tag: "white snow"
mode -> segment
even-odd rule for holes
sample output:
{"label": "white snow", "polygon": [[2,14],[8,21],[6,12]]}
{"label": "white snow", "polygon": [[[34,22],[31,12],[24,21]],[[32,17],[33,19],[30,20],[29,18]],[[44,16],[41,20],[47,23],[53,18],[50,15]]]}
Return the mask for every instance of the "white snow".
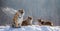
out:
{"label": "white snow", "polygon": [[7,15],[12,18],[13,18],[15,14],[18,10],[12,9],[14,8],[6,7],[1,9],[3,10],[2,11]]}
{"label": "white snow", "polygon": [[13,28],[9,26],[0,26],[0,31],[60,31],[59,29],[60,29],[59,27],[55,26],[43,26],[33,25],[31,26],[23,26],[20,28]]}

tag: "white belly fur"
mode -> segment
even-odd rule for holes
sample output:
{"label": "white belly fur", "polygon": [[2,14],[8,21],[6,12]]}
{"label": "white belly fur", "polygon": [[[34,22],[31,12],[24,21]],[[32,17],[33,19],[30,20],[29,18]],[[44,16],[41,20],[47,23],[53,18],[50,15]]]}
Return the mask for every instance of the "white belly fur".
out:
{"label": "white belly fur", "polygon": [[18,23],[22,23],[23,19],[23,16],[22,18],[18,18]]}
{"label": "white belly fur", "polygon": [[[24,13],[21,15],[19,14],[18,20],[17,20],[20,25],[20,27],[23,21],[23,19]],[[20,17],[22,18],[19,18]]]}

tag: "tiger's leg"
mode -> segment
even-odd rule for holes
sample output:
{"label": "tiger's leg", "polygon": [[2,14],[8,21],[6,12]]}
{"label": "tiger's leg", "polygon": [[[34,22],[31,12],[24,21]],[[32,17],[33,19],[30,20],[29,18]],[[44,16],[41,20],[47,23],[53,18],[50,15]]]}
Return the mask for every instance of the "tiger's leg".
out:
{"label": "tiger's leg", "polygon": [[13,20],[12,24],[13,22],[12,26],[14,27],[18,27],[18,22],[16,16],[15,18],[14,16]]}
{"label": "tiger's leg", "polygon": [[19,26],[17,21],[14,21],[12,25],[13,28],[18,28]]}
{"label": "tiger's leg", "polygon": [[15,28],[20,28],[21,26],[21,22],[19,23],[17,22],[20,22],[16,20],[18,19],[14,19],[14,23],[13,21]]}
{"label": "tiger's leg", "polygon": [[21,28],[22,21],[19,22],[21,23],[18,23],[19,28]]}
{"label": "tiger's leg", "polygon": [[18,22],[16,20],[15,22],[15,26],[17,29],[18,25]]}

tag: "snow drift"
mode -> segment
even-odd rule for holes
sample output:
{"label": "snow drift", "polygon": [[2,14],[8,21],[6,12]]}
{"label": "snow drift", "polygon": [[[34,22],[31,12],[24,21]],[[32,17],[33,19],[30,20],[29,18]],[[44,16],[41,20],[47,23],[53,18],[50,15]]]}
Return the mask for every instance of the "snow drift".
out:
{"label": "snow drift", "polygon": [[[57,26],[43,26],[33,25],[31,26],[23,26],[20,28],[13,28],[9,26],[0,26],[0,31],[60,31],[60,28]],[[2,29],[2,27],[3,27],[3,28]]]}
{"label": "snow drift", "polygon": [[5,8],[1,8],[4,13],[11,18],[13,18],[15,13],[19,10],[12,9],[14,8],[6,7]]}

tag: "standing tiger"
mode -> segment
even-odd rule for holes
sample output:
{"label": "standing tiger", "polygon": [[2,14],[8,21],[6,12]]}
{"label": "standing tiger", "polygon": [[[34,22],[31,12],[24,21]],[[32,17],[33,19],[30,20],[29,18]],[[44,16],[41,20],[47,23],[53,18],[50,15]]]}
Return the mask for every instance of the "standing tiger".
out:
{"label": "standing tiger", "polygon": [[21,9],[17,11],[13,19],[12,26],[13,27],[18,28],[19,26],[20,28],[23,20],[24,13],[23,9]]}

